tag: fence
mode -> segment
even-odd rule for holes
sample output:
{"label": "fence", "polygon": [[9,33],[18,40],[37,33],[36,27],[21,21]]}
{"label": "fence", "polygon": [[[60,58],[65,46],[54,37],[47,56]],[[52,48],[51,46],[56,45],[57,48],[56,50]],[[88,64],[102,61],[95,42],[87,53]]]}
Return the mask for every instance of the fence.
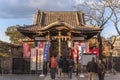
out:
{"label": "fence", "polygon": [[[38,69],[34,70],[30,70],[30,60],[32,59],[28,58],[0,58],[0,74],[6,74],[10,73],[17,74],[40,74],[42,71],[40,70],[36,70]],[[46,74],[47,74],[48,70],[47,71],[48,67],[48,62],[44,62],[43,64],[43,73]]]}
{"label": "fence", "polygon": [[26,74],[30,73],[30,58],[13,58],[12,61],[12,73],[15,74]]}
{"label": "fence", "polygon": [[[3,74],[7,73],[20,74],[27,74],[36,73],[40,73],[40,71],[31,71],[30,68],[30,58],[0,58],[0,73]],[[113,66],[116,71],[120,72],[120,57],[115,57],[114,56],[113,61],[114,66]],[[48,71],[48,63],[46,62],[44,62],[43,68],[43,72],[45,75]]]}
{"label": "fence", "polygon": [[113,57],[113,67],[116,71],[120,72],[120,57]]}

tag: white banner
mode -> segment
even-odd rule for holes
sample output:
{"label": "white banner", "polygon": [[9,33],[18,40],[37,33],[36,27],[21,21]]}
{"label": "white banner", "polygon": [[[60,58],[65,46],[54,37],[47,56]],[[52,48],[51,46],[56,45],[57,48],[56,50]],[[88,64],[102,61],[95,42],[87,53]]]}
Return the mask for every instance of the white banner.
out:
{"label": "white banner", "polygon": [[31,59],[30,70],[36,70],[36,56],[35,49],[33,48],[31,48]]}
{"label": "white banner", "polygon": [[37,66],[37,70],[43,70],[43,49],[38,49],[38,57]]}

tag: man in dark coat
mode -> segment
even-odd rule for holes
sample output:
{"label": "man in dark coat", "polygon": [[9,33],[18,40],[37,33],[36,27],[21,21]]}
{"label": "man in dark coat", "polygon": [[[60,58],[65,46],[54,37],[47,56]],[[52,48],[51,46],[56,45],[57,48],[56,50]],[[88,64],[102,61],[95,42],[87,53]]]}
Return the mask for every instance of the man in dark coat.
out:
{"label": "man in dark coat", "polygon": [[96,72],[97,74],[97,63],[95,62],[95,58],[93,56],[92,61],[89,61],[86,67],[88,72],[89,72],[89,75],[88,80],[96,80],[97,76]]}
{"label": "man in dark coat", "polygon": [[67,59],[65,58],[63,58],[62,66],[62,70],[64,77],[67,77],[68,79],[68,69],[69,63]]}

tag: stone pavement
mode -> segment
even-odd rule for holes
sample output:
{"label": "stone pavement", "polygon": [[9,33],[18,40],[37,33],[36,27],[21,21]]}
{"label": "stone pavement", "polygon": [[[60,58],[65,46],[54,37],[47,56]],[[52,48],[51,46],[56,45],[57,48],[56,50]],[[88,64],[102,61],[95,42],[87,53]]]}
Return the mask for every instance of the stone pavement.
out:
{"label": "stone pavement", "polygon": [[[105,80],[120,80],[120,73],[116,73],[115,75],[112,73],[106,73],[105,76]],[[79,76],[76,78],[79,80],[88,80],[88,74],[86,73],[84,73],[85,78],[84,76],[84,78]]]}
{"label": "stone pavement", "polygon": [[112,74],[114,73],[108,73],[110,74],[106,74],[105,79],[106,80],[120,80],[120,73]]}
{"label": "stone pavement", "polygon": [[[63,77],[56,77],[56,79],[54,80],[70,80],[70,79],[67,78],[62,76]],[[50,73],[48,73],[48,74],[45,78],[44,80],[51,80],[50,75]],[[75,75],[74,73],[71,80],[76,80],[78,80],[76,76]]]}
{"label": "stone pavement", "polygon": [[[111,73],[105,75],[105,80],[120,80],[120,73],[116,73],[115,75]],[[88,74],[86,73],[84,73],[84,77],[80,77],[80,73],[79,76],[75,76],[74,72],[73,74],[73,79],[71,80],[88,80]],[[50,78],[50,74],[48,74],[45,78],[44,80],[52,80]],[[56,80],[70,80],[63,77],[61,78],[56,78]]]}
{"label": "stone pavement", "polygon": [[[52,80],[50,78],[50,74],[48,74],[44,77],[40,77],[40,75],[38,74],[0,74],[0,80]],[[107,73],[105,76],[105,80],[120,80],[120,73],[116,73],[115,75],[111,73]],[[73,73],[73,79],[71,80],[88,80],[88,75],[89,74],[85,73],[84,74],[85,77],[75,76],[75,73]],[[58,80],[70,80],[63,77],[55,79]],[[79,75],[80,75],[80,74],[79,73]]]}
{"label": "stone pavement", "polygon": [[40,77],[39,74],[0,74],[0,80],[44,80],[44,77]]}

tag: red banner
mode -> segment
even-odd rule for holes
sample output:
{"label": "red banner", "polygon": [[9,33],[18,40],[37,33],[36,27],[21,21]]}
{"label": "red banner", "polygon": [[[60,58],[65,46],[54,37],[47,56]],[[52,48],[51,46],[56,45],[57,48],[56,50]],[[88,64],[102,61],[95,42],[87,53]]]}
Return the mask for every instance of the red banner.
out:
{"label": "red banner", "polygon": [[29,58],[30,56],[30,51],[29,44],[26,42],[24,42],[23,45],[23,49],[24,53],[23,57],[25,58]]}
{"label": "red banner", "polygon": [[77,60],[79,56],[78,57],[78,52],[80,52],[76,49],[72,49],[72,53],[71,51],[72,55],[72,59],[73,59],[76,64],[77,62]]}

